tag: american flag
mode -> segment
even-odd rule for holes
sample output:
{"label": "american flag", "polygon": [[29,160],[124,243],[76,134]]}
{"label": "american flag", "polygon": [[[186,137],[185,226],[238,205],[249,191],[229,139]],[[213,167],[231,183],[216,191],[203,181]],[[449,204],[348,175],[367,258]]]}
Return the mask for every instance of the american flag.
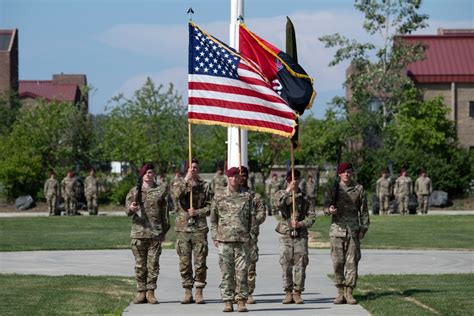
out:
{"label": "american flag", "polygon": [[238,52],[224,44],[204,31],[191,21],[189,27],[189,73],[188,88],[189,92],[188,109],[188,122],[196,124],[205,124],[238,127],[255,131],[272,133],[291,138],[295,131],[295,124],[296,114],[278,94],[272,89],[272,85],[261,73],[256,65],[240,56]]}

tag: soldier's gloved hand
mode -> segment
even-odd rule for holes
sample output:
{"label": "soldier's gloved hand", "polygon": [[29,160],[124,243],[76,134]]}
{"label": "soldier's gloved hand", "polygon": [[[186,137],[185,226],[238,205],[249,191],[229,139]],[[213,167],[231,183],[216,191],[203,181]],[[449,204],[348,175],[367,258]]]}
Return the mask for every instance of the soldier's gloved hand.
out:
{"label": "soldier's gloved hand", "polygon": [[332,204],[329,208],[329,213],[332,215],[337,213],[337,208],[335,208]]}
{"label": "soldier's gloved hand", "polygon": [[129,206],[129,210],[134,213],[136,213],[139,209],[139,207],[137,203],[136,202],[132,202]]}

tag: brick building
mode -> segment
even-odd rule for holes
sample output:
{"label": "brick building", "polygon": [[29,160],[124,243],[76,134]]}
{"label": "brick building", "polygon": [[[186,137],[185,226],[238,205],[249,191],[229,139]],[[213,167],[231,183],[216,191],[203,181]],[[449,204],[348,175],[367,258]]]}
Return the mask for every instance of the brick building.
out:
{"label": "brick building", "polygon": [[18,57],[18,32],[17,28],[12,30],[0,30],[0,96],[4,96],[10,92],[17,93],[19,84],[18,81],[19,76]]}

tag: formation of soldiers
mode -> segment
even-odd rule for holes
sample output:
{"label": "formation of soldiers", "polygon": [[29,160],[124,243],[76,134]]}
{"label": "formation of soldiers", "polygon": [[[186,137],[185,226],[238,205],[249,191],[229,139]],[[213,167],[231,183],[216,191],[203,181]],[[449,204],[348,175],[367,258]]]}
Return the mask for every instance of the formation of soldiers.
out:
{"label": "formation of soldiers", "polygon": [[[50,178],[45,181],[44,188],[44,195],[46,199],[48,210],[50,216],[60,215],[59,204],[61,197],[64,203],[64,209],[65,215],[69,216],[80,215],[77,211],[77,201],[82,193],[80,184],[73,171],[69,170],[65,178],[59,184],[54,171],[50,171]],[[99,182],[95,174],[95,169],[91,168],[88,175],[84,181],[84,196],[86,200],[87,209],[90,215],[98,215]]]}
{"label": "formation of soldiers", "polygon": [[[134,303],[139,304],[143,303],[158,304],[154,292],[159,271],[159,259],[161,252],[161,245],[170,226],[168,200],[172,196],[176,218],[176,249],[179,260],[179,268],[184,295],[181,304],[205,303],[203,292],[206,282],[209,227],[206,218],[210,217],[210,228],[212,243],[218,249],[221,278],[220,290],[224,306],[223,312],[232,312],[236,303],[238,312],[248,312],[246,304],[256,304],[253,295],[257,274],[259,226],[266,220],[265,204],[261,196],[249,188],[249,171],[245,166],[228,168],[224,180],[222,171],[218,172],[210,185],[199,177],[199,162],[194,157],[185,177],[176,176],[169,185],[157,184],[153,164],[144,164],[140,170],[140,179],[136,187],[131,188],[126,199],[126,214],[132,218],[131,241],[132,251],[135,257],[135,266],[137,289]],[[303,304],[302,292],[305,288],[306,268],[309,262],[308,249],[308,229],[314,224],[316,217],[315,209],[316,185],[312,177],[302,182],[299,170],[286,174],[284,186],[274,174],[268,190],[273,212],[280,215],[276,231],[279,235],[283,289],[285,293],[282,304]],[[352,165],[344,162],[337,171],[340,179],[336,189],[327,193],[324,209],[325,214],[332,217],[330,232],[331,252],[336,278],[337,296],[333,304],[358,304],[352,295],[357,279],[360,256],[360,241],[365,235],[370,224],[365,189],[352,179]]]}
{"label": "formation of soldiers", "polygon": [[419,176],[416,180],[414,186],[412,179],[408,176],[406,168],[402,168],[400,172],[400,176],[393,182],[386,169],[381,169],[381,176],[376,183],[376,196],[378,197],[381,215],[387,215],[389,212],[389,206],[390,198],[394,195],[398,208],[398,212],[402,215],[406,215],[409,211],[409,198],[415,193],[417,198],[418,206],[417,213],[426,214],[428,213],[428,204],[429,198],[432,192],[432,183],[430,178],[426,176],[426,173],[424,169],[420,169]]}

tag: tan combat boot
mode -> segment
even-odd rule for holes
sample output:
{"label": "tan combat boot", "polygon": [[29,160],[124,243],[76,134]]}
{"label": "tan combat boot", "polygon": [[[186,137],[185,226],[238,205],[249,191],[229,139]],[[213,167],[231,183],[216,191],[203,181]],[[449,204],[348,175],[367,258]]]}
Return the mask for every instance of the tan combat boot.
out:
{"label": "tan combat boot", "polygon": [[344,286],[337,286],[337,295],[334,301],[332,302],[335,304],[343,304],[347,301],[345,301],[344,290]]}
{"label": "tan combat boot", "polygon": [[299,291],[295,290],[293,294],[293,299],[296,304],[304,304],[304,302],[301,296],[301,291]]}
{"label": "tan combat boot", "polygon": [[286,295],[282,302],[284,304],[290,304],[294,303],[293,298],[293,293],[290,291],[286,291]]}
{"label": "tan combat boot", "polygon": [[233,307],[232,302],[224,302],[224,307],[223,312],[233,312]]}
{"label": "tan combat boot", "polygon": [[241,300],[237,302],[237,311],[240,312],[248,312],[248,308],[247,310],[245,300]]}
{"label": "tan combat boot", "polygon": [[256,304],[256,302],[252,295],[250,294],[249,293],[247,300],[247,304]]}
{"label": "tan combat boot", "polygon": [[203,288],[196,288],[195,296],[195,300],[196,304],[205,304],[204,300],[203,299]]}
{"label": "tan combat boot", "polygon": [[358,304],[358,301],[354,298],[352,292],[353,294],[353,288],[351,287],[346,287],[346,291],[345,296],[347,303],[353,305]]}
{"label": "tan combat boot", "polygon": [[134,304],[141,304],[146,303],[146,298],[145,291],[137,291],[136,295],[133,301]]}
{"label": "tan combat boot", "polygon": [[183,299],[181,302],[181,304],[188,304],[193,303],[192,290],[192,288],[185,288],[185,291]]}
{"label": "tan combat boot", "polygon": [[158,304],[158,302],[155,296],[154,291],[155,290],[147,290],[146,295],[146,299],[149,304]]}

